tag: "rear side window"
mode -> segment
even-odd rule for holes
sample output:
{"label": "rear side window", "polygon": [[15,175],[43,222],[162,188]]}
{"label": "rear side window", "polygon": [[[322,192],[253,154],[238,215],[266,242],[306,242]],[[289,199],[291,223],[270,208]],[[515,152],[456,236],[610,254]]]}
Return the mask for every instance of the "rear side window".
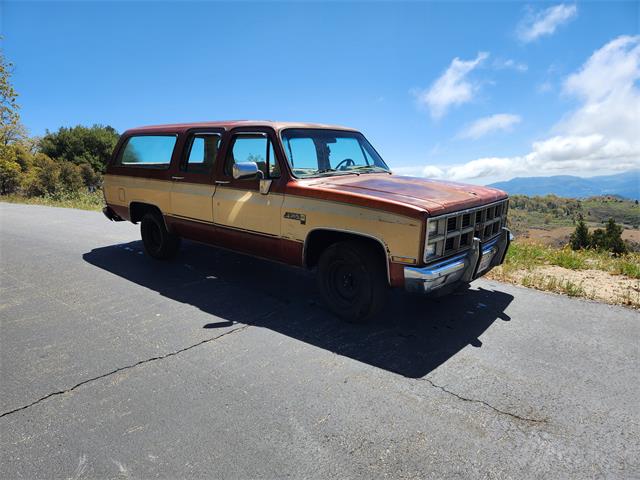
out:
{"label": "rear side window", "polygon": [[168,169],[170,165],[173,151],[177,137],[174,135],[146,135],[144,136],[133,136],[128,139],[117,164],[121,166],[160,169]]}

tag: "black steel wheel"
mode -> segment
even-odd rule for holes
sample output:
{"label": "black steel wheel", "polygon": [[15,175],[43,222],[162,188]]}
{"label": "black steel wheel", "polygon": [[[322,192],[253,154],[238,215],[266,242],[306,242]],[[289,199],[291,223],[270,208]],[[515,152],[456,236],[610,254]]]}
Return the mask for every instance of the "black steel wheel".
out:
{"label": "black steel wheel", "polygon": [[318,265],[318,286],[326,306],[339,317],[350,322],[363,323],[375,315],[384,305],[388,288],[384,258],[367,242],[347,241],[334,244],[327,248],[321,256]]}
{"label": "black steel wheel", "polygon": [[180,244],[180,238],[176,235],[168,232],[162,218],[158,214],[149,212],[144,215],[141,222],[141,235],[145,251],[151,257],[164,260],[172,258],[176,255]]}

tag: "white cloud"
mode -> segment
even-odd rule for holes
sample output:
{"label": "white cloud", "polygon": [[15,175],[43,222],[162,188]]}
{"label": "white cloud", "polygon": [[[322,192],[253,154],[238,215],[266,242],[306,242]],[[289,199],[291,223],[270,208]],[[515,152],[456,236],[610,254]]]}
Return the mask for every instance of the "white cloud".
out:
{"label": "white cloud", "polygon": [[519,62],[512,59],[496,59],[493,63],[493,67],[499,70],[514,70],[522,73],[528,71],[528,65],[522,62]]}
{"label": "white cloud", "polygon": [[478,90],[478,85],[467,78],[468,74],[481,64],[490,55],[486,52],[479,52],[475,59],[466,61],[455,57],[447,69],[428,89],[415,92],[418,103],[429,108],[432,117],[438,119],[445,115],[451,106],[461,105],[472,100],[473,94]]}
{"label": "white cloud", "polygon": [[457,136],[461,138],[466,138],[477,139],[491,133],[498,131],[511,131],[515,125],[521,122],[521,117],[517,115],[511,114],[501,113],[478,119],[461,131]]}
{"label": "white cloud", "polygon": [[543,36],[552,35],[559,26],[566,23],[577,15],[577,6],[574,4],[570,5],[566,4],[559,4],[535,13],[531,13],[518,25],[517,33],[520,40],[527,43],[535,40]]}
{"label": "white cloud", "polygon": [[530,152],[519,156],[481,158],[464,164],[441,168],[422,167],[422,171],[427,171],[435,177],[457,180],[503,179],[524,175],[580,174],[587,175],[640,168],[640,59],[640,36],[620,36],[593,53],[580,69],[566,78],[563,83],[563,94],[578,99],[578,107],[564,116],[554,127],[551,136],[532,143]]}

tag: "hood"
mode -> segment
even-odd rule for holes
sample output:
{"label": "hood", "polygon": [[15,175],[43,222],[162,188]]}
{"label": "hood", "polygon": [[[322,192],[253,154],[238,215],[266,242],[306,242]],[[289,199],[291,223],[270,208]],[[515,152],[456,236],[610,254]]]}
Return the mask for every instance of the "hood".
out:
{"label": "hood", "polygon": [[343,193],[348,193],[366,196],[378,200],[405,204],[417,208],[426,210],[431,217],[455,211],[482,205],[507,198],[507,194],[503,191],[494,188],[446,181],[435,180],[413,177],[381,174],[346,175],[342,176],[324,177],[311,181],[306,185]]}

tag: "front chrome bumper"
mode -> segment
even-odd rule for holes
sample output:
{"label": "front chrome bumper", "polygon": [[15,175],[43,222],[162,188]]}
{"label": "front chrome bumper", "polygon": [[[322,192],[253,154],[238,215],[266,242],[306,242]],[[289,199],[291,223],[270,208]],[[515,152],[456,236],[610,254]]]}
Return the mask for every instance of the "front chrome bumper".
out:
{"label": "front chrome bumper", "polygon": [[496,266],[502,264],[513,236],[509,230],[503,227],[499,236],[483,244],[477,237],[473,239],[472,247],[466,252],[424,267],[404,267],[405,289],[411,292],[428,293],[459,282],[468,282],[483,275]]}

